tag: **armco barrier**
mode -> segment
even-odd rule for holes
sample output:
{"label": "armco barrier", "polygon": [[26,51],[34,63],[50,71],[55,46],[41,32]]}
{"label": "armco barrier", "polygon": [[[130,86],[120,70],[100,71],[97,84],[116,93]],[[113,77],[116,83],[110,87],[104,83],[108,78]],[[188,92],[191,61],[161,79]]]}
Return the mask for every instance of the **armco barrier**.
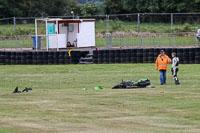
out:
{"label": "armco barrier", "polygon": [[[90,51],[73,51],[71,52],[71,56],[69,56],[68,51],[48,51],[50,52],[44,51],[37,51],[39,52],[33,51],[0,51],[0,65],[44,65],[65,64],[79,64],[80,59],[86,57],[89,52]],[[93,63],[96,64],[103,64],[124,63],[154,63],[156,59],[159,54],[161,49],[157,48],[151,48],[147,49],[127,49],[105,50],[97,50],[99,51],[94,50],[93,53]],[[176,52],[178,57],[180,58],[180,63],[183,64],[200,64],[200,48],[164,48],[165,51],[167,55],[171,58],[171,54],[172,52]]]}

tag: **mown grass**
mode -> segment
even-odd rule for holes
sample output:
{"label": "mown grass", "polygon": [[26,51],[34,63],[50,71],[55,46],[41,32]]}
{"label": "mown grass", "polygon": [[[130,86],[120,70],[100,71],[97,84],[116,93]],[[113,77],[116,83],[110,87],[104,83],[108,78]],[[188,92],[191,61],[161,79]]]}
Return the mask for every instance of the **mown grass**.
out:
{"label": "mown grass", "polygon": [[[0,132],[12,133],[13,131],[26,133],[55,132],[61,133],[64,132],[74,133],[78,132],[89,133],[97,132],[98,133],[107,132],[109,133],[114,132],[118,133],[122,132],[131,133],[149,133],[162,132],[167,133],[171,132],[176,133],[188,132],[196,133],[200,132],[200,119],[199,115],[200,111],[200,93],[199,82],[200,78],[199,65],[180,65],[179,79],[182,85],[176,86],[169,71],[167,73],[167,85],[163,86],[159,86],[159,73],[154,68],[154,64],[110,64],[108,65],[78,65],[26,66],[0,66],[0,126],[1,124]],[[111,87],[120,82],[121,79],[128,80],[136,80],[145,77],[149,78],[155,88],[138,89],[130,90],[112,90]],[[19,94],[12,94],[11,92],[17,85],[22,90],[25,86],[34,88],[31,92]],[[103,86],[103,90],[96,91],[91,88],[99,85]],[[85,92],[81,88],[89,88]]]}
{"label": "mown grass", "polygon": [[[183,47],[191,46],[195,46],[199,45],[199,43],[194,36],[186,36],[180,37],[174,36],[172,37],[141,37],[143,38],[137,37],[113,37],[112,42],[112,46],[115,47],[119,47],[125,45],[123,46],[134,47],[174,47],[178,46]],[[33,43],[30,36],[28,39],[27,37],[23,38],[23,37],[16,41],[15,39],[9,40],[1,40],[0,43],[0,48],[14,48],[12,49],[19,48],[31,48],[33,47]],[[99,47],[105,47],[106,45],[106,38],[96,38],[96,46]],[[46,48],[46,40],[44,39],[42,39],[41,44],[42,48]]]}
{"label": "mown grass", "polygon": [[[181,36],[183,37],[178,36],[174,36],[170,37],[170,36],[168,37],[133,37],[113,37],[112,42],[112,46],[115,47],[119,47],[125,45],[123,46],[134,47],[174,47],[178,46],[181,47],[194,46],[198,46],[199,44],[195,37],[191,36]],[[106,39],[104,38],[96,38],[96,46],[102,47],[100,46],[106,46]]]}

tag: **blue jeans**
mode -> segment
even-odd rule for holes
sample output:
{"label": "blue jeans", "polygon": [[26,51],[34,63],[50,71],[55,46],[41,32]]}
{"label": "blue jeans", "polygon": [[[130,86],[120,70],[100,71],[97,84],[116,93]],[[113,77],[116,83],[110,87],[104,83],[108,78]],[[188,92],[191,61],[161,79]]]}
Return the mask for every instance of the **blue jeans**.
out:
{"label": "blue jeans", "polygon": [[161,84],[165,84],[166,82],[166,70],[159,70],[160,72],[160,80]]}

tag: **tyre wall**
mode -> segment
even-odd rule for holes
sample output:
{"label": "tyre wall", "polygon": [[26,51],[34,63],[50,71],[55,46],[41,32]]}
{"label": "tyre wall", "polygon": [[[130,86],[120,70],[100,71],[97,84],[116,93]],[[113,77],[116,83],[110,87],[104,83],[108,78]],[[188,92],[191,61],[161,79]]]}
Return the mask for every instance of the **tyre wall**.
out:
{"label": "tyre wall", "polygon": [[[0,51],[0,65],[43,65],[74,64],[79,64],[80,57],[84,58],[88,53],[89,55],[89,51],[73,51],[71,52],[71,56],[69,56],[68,51],[62,51],[58,52],[52,51],[37,51],[39,52],[31,51]],[[159,54],[161,49],[157,48],[151,48],[147,49],[127,49],[107,50],[103,50],[93,51],[93,63],[96,64],[103,64],[124,63],[154,63],[156,59]],[[183,64],[200,64],[200,48],[164,48],[165,51],[167,55],[171,58],[171,54],[172,52],[176,52],[178,57],[180,58],[180,63]]]}
{"label": "tyre wall", "polygon": [[[123,63],[153,63],[155,62],[157,57],[160,53],[160,50],[162,49],[156,48],[151,48],[147,49],[132,49],[114,50],[105,50],[93,51],[93,62],[96,64],[102,64]],[[176,52],[178,57],[179,57],[181,65],[182,64],[200,64],[200,48],[164,48],[166,54],[171,58],[171,54],[172,52]]]}
{"label": "tyre wall", "polygon": [[49,52],[45,51],[37,51],[39,52],[31,51],[0,51],[0,65],[45,65],[70,64],[78,64],[81,57],[82,55],[83,57],[88,53],[90,52],[86,51],[73,51],[71,52],[71,56],[69,56],[68,51],[62,51],[58,52],[52,51]]}

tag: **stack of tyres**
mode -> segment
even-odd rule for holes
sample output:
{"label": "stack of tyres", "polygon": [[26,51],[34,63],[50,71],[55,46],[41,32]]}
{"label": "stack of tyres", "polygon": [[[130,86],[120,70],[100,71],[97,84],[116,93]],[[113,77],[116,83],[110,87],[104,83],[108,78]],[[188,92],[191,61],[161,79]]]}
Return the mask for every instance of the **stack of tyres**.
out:
{"label": "stack of tyres", "polygon": [[137,49],[131,49],[131,63],[137,63]]}
{"label": "stack of tyres", "polygon": [[115,50],[109,50],[109,64],[111,64],[115,63]]}
{"label": "stack of tyres", "polygon": [[171,58],[172,49],[170,48],[165,48],[164,50],[166,55],[171,59],[172,57]]}
{"label": "stack of tyres", "polygon": [[103,63],[105,64],[109,64],[109,50],[103,50]]}
{"label": "stack of tyres", "polygon": [[1,51],[0,56],[0,65],[5,65],[6,64],[5,59],[5,51]]}
{"label": "stack of tyres", "polygon": [[21,64],[23,65],[27,65],[27,56],[28,52],[27,51],[23,51],[25,52],[22,52],[22,54],[21,61],[22,59]]}
{"label": "stack of tyres", "polygon": [[149,49],[148,62],[149,63],[154,63],[155,62],[154,57],[154,50],[155,49],[151,48]]}
{"label": "stack of tyres", "polygon": [[98,64],[98,51],[96,50],[94,51],[93,52],[93,60],[94,64]]}
{"label": "stack of tyres", "polygon": [[81,56],[81,57],[85,58],[85,56],[86,58],[89,53],[89,51],[82,51],[80,52]]}
{"label": "stack of tyres", "polygon": [[190,64],[189,59],[189,49],[188,48],[184,48],[183,51],[183,63],[186,64]]}
{"label": "stack of tyres", "polygon": [[27,57],[26,59],[27,52],[22,52],[21,55],[21,65],[26,65],[27,63],[26,64]]}
{"label": "stack of tyres", "polygon": [[39,65],[43,65],[44,64],[43,57],[43,52],[36,52],[36,64]]}
{"label": "stack of tyres", "polygon": [[32,63],[33,65],[37,65],[37,54],[34,50],[32,53]]}
{"label": "stack of tyres", "polygon": [[64,56],[65,64],[70,64],[70,57],[67,51],[66,53],[65,51]]}
{"label": "stack of tyres", "polygon": [[184,63],[183,58],[183,48],[177,48],[177,56],[179,57],[179,61],[181,65],[182,64]]}
{"label": "stack of tyres", "polygon": [[64,60],[65,56],[65,51],[61,51],[60,53],[59,51],[59,63],[60,65],[65,64],[65,58]]}
{"label": "stack of tyres", "polygon": [[189,51],[189,62],[190,64],[194,64],[195,62],[195,49],[194,48],[190,48]]}
{"label": "stack of tyres", "polygon": [[172,51],[170,52],[175,52],[177,55],[177,48],[172,48]]}
{"label": "stack of tyres", "polygon": [[104,50],[99,50],[98,53],[98,64],[103,64],[104,59],[103,58]]}
{"label": "stack of tyres", "polygon": [[143,49],[143,63],[149,63],[149,49]]}
{"label": "stack of tyres", "polygon": [[9,51],[5,52],[5,63],[6,65],[10,65],[11,63],[11,53],[12,52]]}
{"label": "stack of tyres", "polygon": [[26,53],[26,64],[30,65],[33,64],[32,57],[32,51],[31,53],[30,51]]}
{"label": "stack of tyres", "polygon": [[72,51],[71,53],[70,64],[78,64],[80,59],[81,55],[80,51]]}
{"label": "stack of tyres", "polygon": [[48,64],[48,53],[49,52],[45,51],[43,53],[43,64],[46,65]]}
{"label": "stack of tyres", "polygon": [[174,52],[177,53],[177,48],[172,48],[172,51],[170,52]]}
{"label": "stack of tyres", "polygon": [[154,51],[154,60],[155,62],[158,56],[159,56],[160,52],[161,49],[157,48],[155,48]]}
{"label": "stack of tyres", "polygon": [[200,48],[196,48],[195,51],[195,64],[200,64]]}
{"label": "stack of tyres", "polygon": [[[178,57],[177,50],[177,48],[172,48],[171,50],[172,54],[173,52],[177,54]],[[172,60],[172,57],[171,58]]]}
{"label": "stack of tyres", "polygon": [[125,49],[123,49],[120,51],[121,55],[121,63],[126,63],[126,58],[127,50]]}
{"label": "stack of tyres", "polygon": [[126,63],[131,63],[131,51],[132,53],[131,49],[127,49],[126,52]]}
{"label": "stack of tyres", "polygon": [[121,50],[115,50],[115,63],[121,63]]}
{"label": "stack of tyres", "polygon": [[137,63],[143,63],[143,49],[137,49]]}
{"label": "stack of tyres", "polygon": [[17,51],[16,54],[16,65],[21,65],[21,60],[22,52],[21,51]]}
{"label": "stack of tyres", "polygon": [[49,53],[48,51],[48,65],[50,65],[54,64],[54,52],[50,51]]}
{"label": "stack of tyres", "polygon": [[11,65],[16,65],[16,52],[12,51],[14,52],[11,52]]}
{"label": "stack of tyres", "polygon": [[55,51],[54,56],[54,64],[57,65],[59,64],[59,52]]}

